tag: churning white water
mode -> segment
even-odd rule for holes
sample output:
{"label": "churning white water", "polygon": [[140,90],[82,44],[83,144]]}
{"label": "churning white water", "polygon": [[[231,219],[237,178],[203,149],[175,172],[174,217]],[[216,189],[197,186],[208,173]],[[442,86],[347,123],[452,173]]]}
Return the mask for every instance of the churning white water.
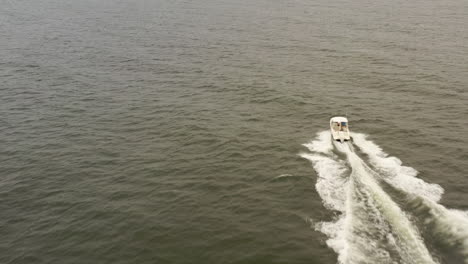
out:
{"label": "churning white water", "polygon": [[421,178],[416,178],[418,172],[411,167],[403,166],[401,160],[395,157],[390,157],[377,145],[373,142],[366,139],[366,134],[356,133],[353,136],[353,142],[359,149],[369,157],[369,162],[377,169],[381,172],[380,177],[395,188],[400,190],[420,201],[420,206],[428,209],[429,214],[424,220],[425,225],[432,227],[428,229],[432,235],[444,243],[456,248],[465,258],[465,263],[468,263],[468,215],[462,211],[452,209],[448,209],[437,203],[440,199],[444,191],[441,186],[424,182]]}
{"label": "churning white water", "polygon": [[[318,134],[316,139],[305,145],[311,152],[299,154],[310,161],[318,175],[316,189],[323,201],[324,206],[330,210],[338,211],[339,215],[333,221],[317,223],[315,228],[328,236],[327,245],[338,253],[339,263],[437,263],[436,259],[432,256],[413,220],[411,212],[405,212],[381,186],[380,182],[384,181],[396,189],[422,201],[420,205],[429,208],[429,216],[422,221],[433,226],[432,232],[450,245],[459,247],[461,255],[467,256],[468,236],[468,219],[463,212],[448,209],[437,203],[444,191],[439,185],[427,183],[416,177],[417,171],[410,167],[403,166],[401,161],[394,157],[389,157],[378,145],[366,139],[366,135],[358,133],[353,133],[353,144],[333,142],[329,131],[323,131]],[[362,152],[368,156],[369,163],[355,153],[354,146],[358,147]]]}

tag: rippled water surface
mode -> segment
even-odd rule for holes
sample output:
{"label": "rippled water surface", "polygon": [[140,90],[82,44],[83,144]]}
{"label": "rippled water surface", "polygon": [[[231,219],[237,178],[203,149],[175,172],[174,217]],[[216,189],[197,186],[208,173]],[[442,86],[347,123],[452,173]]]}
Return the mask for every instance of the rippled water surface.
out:
{"label": "rippled water surface", "polygon": [[[80,0],[0,0],[0,263],[323,263],[468,263],[468,177],[468,30],[468,1],[268,0],[173,0]],[[355,140],[348,144],[333,144],[327,131],[330,116],[347,114]]]}

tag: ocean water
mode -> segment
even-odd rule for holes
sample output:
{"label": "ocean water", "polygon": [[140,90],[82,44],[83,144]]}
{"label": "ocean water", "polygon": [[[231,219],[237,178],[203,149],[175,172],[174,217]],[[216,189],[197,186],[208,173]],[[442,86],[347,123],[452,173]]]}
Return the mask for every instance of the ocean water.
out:
{"label": "ocean water", "polygon": [[[82,0],[0,0],[0,263],[256,263],[346,263],[468,263],[468,29],[468,1],[271,0],[172,0]],[[329,117],[347,114],[354,141],[343,144],[332,142],[328,130]]]}

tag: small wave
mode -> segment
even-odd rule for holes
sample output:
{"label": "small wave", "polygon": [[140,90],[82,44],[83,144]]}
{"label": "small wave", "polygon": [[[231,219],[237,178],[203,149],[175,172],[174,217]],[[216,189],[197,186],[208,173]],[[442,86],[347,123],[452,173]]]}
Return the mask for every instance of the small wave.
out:
{"label": "small wave", "polygon": [[274,179],[278,179],[292,177],[302,177],[298,175],[286,174],[280,174],[282,175],[275,176]]}

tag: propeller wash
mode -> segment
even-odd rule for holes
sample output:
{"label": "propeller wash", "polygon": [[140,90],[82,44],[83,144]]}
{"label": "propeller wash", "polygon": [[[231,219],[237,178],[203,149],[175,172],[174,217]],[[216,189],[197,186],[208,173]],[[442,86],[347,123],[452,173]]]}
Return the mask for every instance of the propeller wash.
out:
{"label": "propeller wash", "polygon": [[[311,151],[299,155],[311,161],[314,168],[318,175],[316,189],[327,209],[337,212],[337,216],[331,222],[318,222],[314,228],[328,236],[327,245],[338,254],[338,261],[343,264],[354,263],[441,263],[437,253],[427,246],[420,231],[424,229],[430,236],[448,247],[468,264],[468,215],[462,211],[447,209],[438,203],[444,191],[439,185],[427,183],[416,177],[417,171],[411,167],[403,166],[401,161],[395,157],[390,157],[377,145],[367,139],[365,134],[351,133],[353,144],[349,141],[343,142],[332,140],[332,131],[322,131],[312,142],[303,145]],[[405,198],[405,202],[415,204],[415,210],[404,210],[393,197],[398,193]],[[355,151],[355,147],[364,154],[362,159]],[[386,191],[391,188],[394,192]],[[418,209],[424,213],[418,213]]]}

